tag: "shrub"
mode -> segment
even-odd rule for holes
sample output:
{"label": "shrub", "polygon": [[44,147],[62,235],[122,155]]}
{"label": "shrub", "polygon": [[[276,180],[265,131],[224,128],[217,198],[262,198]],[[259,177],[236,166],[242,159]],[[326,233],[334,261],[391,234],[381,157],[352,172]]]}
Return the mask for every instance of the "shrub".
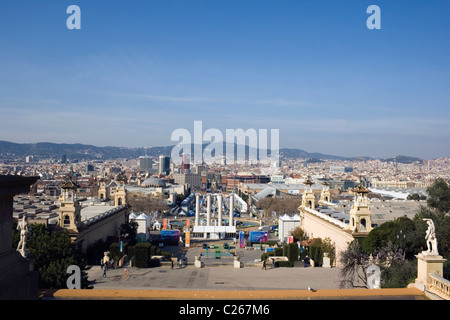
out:
{"label": "shrub", "polygon": [[135,254],[135,266],[140,268],[144,268],[149,267],[150,261],[150,247],[151,245],[147,243],[139,243],[141,244],[136,244],[134,248]]}
{"label": "shrub", "polygon": [[129,259],[131,259],[134,255],[135,257],[135,246],[127,246],[127,254]]}
{"label": "shrub", "polygon": [[270,256],[275,256],[274,252],[273,251],[271,252],[263,253],[261,256],[261,261],[267,260]]}
{"label": "shrub", "polygon": [[383,268],[381,276],[382,284],[382,288],[405,288],[408,284],[413,282],[417,275],[417,263],[414,261],[410,261],[407,260],[403,261],[394,261],[389,268]]}
{"label": "shrub", "polygon": [[112,243],[109,248],[110,256],[110,258],[116,261],[119,259],[119,243],[115,242],[116,243]]}
{"label": "shrub", "polygon": [[290,261],[276,261],[275,263],[275,267],[294,267],[294,262]]}
{"label": "shrub", "polygon": [[310,258],[314,261],[317,266],[321,266],[323,262],[323,253],[322,240],[319,238],[318,238],[311,244],[310,249]]}
{"label": "shrub", "polygon": [[274,248],[274,255],[277,256],[282,256],[283,254],[283,248],[279,248],[281,247],[277,248]]}
{"label": "shrub", "polygon": [[298,260],[298,254],[299,250],[298,249],[298,245],[295,243],[291,243],[289,244],[285,244],[283,247],[283,255],[287,257],[290,262],[294,262]]}

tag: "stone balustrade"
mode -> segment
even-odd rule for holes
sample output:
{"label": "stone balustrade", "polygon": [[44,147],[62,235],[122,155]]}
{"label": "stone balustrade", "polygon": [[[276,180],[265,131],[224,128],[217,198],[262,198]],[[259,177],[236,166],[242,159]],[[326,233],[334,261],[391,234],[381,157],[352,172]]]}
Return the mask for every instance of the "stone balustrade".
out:
{"label": "stone balustrade", "polygon": [[429,275],[431,282],[429,289],[427,290],[431,292],[446,300],[450,300],[450,281],[447,280],[435,274],[431,273]]}

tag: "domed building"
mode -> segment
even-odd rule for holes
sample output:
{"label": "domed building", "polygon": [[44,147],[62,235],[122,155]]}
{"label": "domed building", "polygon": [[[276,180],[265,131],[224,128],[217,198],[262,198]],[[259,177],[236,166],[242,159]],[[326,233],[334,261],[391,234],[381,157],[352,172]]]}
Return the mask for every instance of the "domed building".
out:
{"label": "domed building", "polygon": [[164,188],[166,185],[166,183],[161,179],[155,176],[151,176],[143,181],[141,184],[141,186],[146,187],[157,187]]}

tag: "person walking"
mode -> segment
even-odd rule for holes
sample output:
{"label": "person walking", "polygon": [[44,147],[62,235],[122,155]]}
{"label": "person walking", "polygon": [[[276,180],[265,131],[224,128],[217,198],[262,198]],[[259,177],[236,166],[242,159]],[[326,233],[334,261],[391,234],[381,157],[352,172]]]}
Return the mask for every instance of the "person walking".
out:
{"label": "person walking", "polygon": [[103,273],[102,277],[105,278],[106,278],[107,264],[109,263],[107,262],[105,263],[104,264],[103,269]]}
{"label": "person walking", "polygon": [[266,260],[263,261],[263,265],[262,269],[266,270]]}

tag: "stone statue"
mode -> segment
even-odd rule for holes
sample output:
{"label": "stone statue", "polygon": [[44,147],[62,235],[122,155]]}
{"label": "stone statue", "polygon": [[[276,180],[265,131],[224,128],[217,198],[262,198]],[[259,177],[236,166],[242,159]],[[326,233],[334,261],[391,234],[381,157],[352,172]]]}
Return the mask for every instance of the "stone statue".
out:
{"label": "stone statue", "polygon": [[367,280],[367,287],[370,289],[379,289],[381,288],[380,283],[381,274],[380,267],[374,264],[370,264],[367,268],[366,270]]}
{"label": "stone statue", "polygon": [[20,230],[20,240],[18,244],[17,251],[19,251],[24,258],[26,257],[26,253],[25,248],[26,242],[28,235],[29,229],[28,227],[27,216],[24,214],[21,221],[20,220],[17,226],[17,230]]}
{"label": "stone statue", "polygon": [[438,255],[437,245],[437,241],[435,233],[435,229],[434,222],[430,219],[424,218],[426,219],[422,219],[427,222],[428,226],[425,237],[427,245],[427,249],[426,253],[430,254],[434,254]]}

